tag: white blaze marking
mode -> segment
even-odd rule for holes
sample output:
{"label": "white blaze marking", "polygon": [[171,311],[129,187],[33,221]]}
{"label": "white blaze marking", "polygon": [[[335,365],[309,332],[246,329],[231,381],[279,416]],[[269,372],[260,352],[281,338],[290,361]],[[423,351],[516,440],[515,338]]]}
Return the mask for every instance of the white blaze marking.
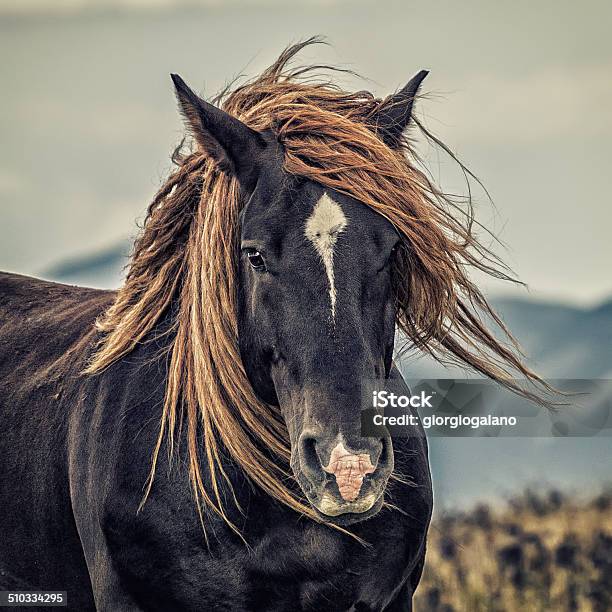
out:
{"label": "white blaze marking", "polygon": [[314,245],[324,265],[328,279],[332,318],[335,320],[336,293],[333,263],[334,250],[339,234],[344,230],[348,222],[340,206],[325,193],[318,201],[306,223],[305,230],[305,235]]}

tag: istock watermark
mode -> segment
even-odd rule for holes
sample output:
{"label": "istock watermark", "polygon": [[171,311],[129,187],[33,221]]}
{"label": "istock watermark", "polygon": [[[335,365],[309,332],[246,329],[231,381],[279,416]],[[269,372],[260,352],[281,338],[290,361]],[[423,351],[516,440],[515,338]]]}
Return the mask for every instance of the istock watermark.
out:
{"label": "istock watermark", "polygon": [[404,395],[398,394],[385,390],[380,390],[372,392],[372,407],[377,408],[396,407],[403,408],[411,407],[416,408],[433,408],[431,402],[433,395],[431,394],[428,395],[423,391],[416,395]]}
{"label": "istock watermark", "polygon": [[[563,392],[556,410],[548,410],[505,389],[492,381],[479,379],[432,379],[406,380],[396,377],[386,381],[365,381],[362,386],[362,435],[402,437],[420,436],[485,437],[599,437],[612,435],[612,380],[596,380],[574,379],[548,381],[555,388]],[[519,385],[528,383],[518,380]]]}

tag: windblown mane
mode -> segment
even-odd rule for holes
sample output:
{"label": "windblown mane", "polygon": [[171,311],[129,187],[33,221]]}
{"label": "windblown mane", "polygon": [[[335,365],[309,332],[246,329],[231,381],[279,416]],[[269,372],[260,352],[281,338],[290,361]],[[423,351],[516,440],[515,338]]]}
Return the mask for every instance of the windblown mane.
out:
{"label": "windblown mane", "polygon": [[[177,167],[150,204],[142,233],[135,243],[127,277],[112,306],[97,323],[103,339],[86,372],[98,373],[130,352],[147,337],[173,306],[169,369],[162,420],[148,485],[150,490],[164,438],[172,455],[176,431],[183,425],[187,428],[189,470],[196,502],[219,514],[231,525],[223,508],[220,477],[230,484],[221,464],[222,447],[253,482],[273,497],[297,511],[316,519],[315,512],[284,484],[289,475],[288,433],[277,408],[258,401],[244,372],[238,349],[236,303],[240,200],[237,181],[214,166],[214,162],[198,150],[174,157]],[[526,398],[545,404],[537,388],[531,391],[516,384],[513,379],[522,376],[545,392],[547,385],[523,364],[517,345],[466,272],[471,267],[505,280],[512,280],[503,264],[476,238],[472,206],[464,208],[434,186],[420,166],[410,142],[405,138],[397,150],[390,149],[377,134],[376,115],[385,102],[364,91],[351,94],[315,77],[320,67],[290,68],[290,60],[313,39],[287,48],[274,64],[254,80],[222,93],[215,102],[255,130],[273,130],[285,149],[285,170],[346,194],[371,207],[395,225],[403,241],[392,272],[398,325],[410,344],[442,360],[465,364]],[[500,343],[487,328],[484,319],[503,329],[510,343]],[[203,457],[210,471],[210,487],[205,486],[200,467]]]}

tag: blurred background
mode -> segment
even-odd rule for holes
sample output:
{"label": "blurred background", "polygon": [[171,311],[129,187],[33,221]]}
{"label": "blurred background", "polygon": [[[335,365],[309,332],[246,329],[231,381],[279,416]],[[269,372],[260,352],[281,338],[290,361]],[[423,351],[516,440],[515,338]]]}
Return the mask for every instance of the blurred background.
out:
{"label": "blurred background", "polygon": [[[307,0],[193,1],[165,0],[0,0],[0,135],[0,265],[2,269],[70,283],[107,288],[118,287],[133,235],[150,199],[170,168],[169,153],[182,134],[168,73],[177,72],[206,97],[239,74],[254,75],[271,62],[286,44],[318,33],[332,44],[308,50],[302,59],[350,67],[365,78],[342,77],[345,87],[371,89],[381,97],[401,86],[421,68],[431,70],[417,114],[484,182],[496,204],[492,207],[482,189],[474,194],[480,219],[507,245],[498,251],[529,287],[529,291],[479,278],[539,371],[555,378],[610,378],[612,374],[612,209],[610,199],[612,191],[612,45],[609,34],[612,9],[610,2],[516,1],[510,4],[481,1],[447,2]],[[527,485],[561,487],[564,491],[593,494],[609,479],[612,457],[610,431],[591,438],[487,439],[433,439],[432,456],[438,512],[506,498]],[[448,190],[465,189],[455,167],[440,153],[422,142],[419,147],[435,178]],[[404,364],[409,375],[437,372],[427,363]]]}

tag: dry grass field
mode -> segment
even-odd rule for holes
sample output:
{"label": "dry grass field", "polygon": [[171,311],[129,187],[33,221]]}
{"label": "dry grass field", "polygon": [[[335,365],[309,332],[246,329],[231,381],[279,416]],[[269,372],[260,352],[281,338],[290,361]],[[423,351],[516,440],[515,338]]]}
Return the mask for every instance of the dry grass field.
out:
{"label": "dry grass field", "polygon": [[582,612],[597,612],[612,611],[612,488],[590,499],[577,499],[553,490],[543,492],[527,491],[498,508],[481,505],[469,512],[445,515],[435,520],[430,533],[425,573],[415,598],[415,609],[419,612],[577,611]]}

